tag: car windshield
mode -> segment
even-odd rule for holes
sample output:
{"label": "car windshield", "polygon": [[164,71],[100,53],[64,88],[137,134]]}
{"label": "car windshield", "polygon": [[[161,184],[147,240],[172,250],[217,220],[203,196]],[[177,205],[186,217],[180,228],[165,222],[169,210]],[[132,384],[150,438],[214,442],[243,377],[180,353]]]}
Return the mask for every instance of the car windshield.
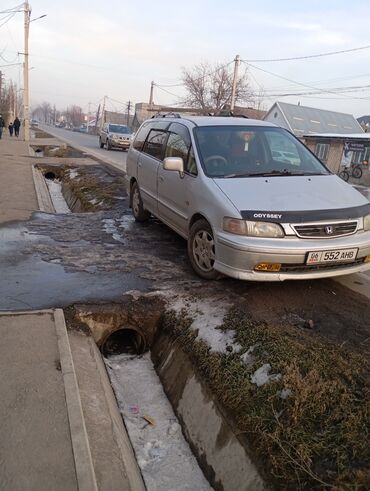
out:
{"label": "car windshield", "polygon": [[195,128],[194,132],[200,156],[205,173],[210,177],[227,178],[273,176],[314,175],[326,175],[330,173],[318,159],[298,140],[287,131],[281,128],[248,126],[206,126]]}
{"label": "car windshield", "polygon": [[128,126],[122,125],[110,124],[109,127],[109,131],[113,133],[128,134],[132,133]]}

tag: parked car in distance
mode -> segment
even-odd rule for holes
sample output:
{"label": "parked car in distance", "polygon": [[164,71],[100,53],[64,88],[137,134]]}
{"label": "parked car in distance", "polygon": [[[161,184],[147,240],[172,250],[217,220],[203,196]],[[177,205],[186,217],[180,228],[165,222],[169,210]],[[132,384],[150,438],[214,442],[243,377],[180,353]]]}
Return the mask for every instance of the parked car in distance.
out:
{"label": "parked car in distance", "polygon": [[39,122],[35,119],[31,119],[30,123],[32,127],[37,127],[39,126]]}
{"label": "parked car in distance", "polygon": [[99,144],[100,148],[104,147],[109,150],[116,148],[126,150],[130,147],[132,140],[132,131],[129,127],[125,125],[109,123],[105,123],[102,128],[100,132],[99,139]]}
{"label": "parked car in distance", "polygon": [[[205,279],[215,279],[221,273],[238,279],[264,281],[332,277],[370,269],[370,202],[358,191],[329,171],[309,149],[288,131],[267,122],[233,117],[184,117],[167,115],[145,121],[138,131],[127,156],[127,173],[125,177],[133,214],[137,221],[142,222],[154,215],[187,240],[189,259],[196,273]],[[284,153],[290,147],[296,161],[283,160],[281,155],[274,155],[275,151]]]}

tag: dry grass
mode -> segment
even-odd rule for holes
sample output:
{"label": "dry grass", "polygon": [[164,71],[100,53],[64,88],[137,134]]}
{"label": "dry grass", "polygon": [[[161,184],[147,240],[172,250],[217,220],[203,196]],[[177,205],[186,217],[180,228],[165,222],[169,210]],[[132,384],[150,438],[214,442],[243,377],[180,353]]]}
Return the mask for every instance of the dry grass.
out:
{"label": "dry grass", "polygon": [[[245,434],[253,449],[257,464],[274,489],[302,489],[363,490],[370,489],[370,454],[369,445],[370,411],[369,360],[340,348],[317,336],[313,337],[304,331],[288,326],[280,328],[256,322],[243,310],[232,309],[226,317],[221,330],[235,330],[235,339],[243,348],[241,352],[225,354],[212,353],[204,342],[197,340],[197,333],[190,328],[191,320],[184,311],[180,316],[172,312],[165,314],[164,329],[178,340],[183,348],[191,357],[213,392],[235,422],[239,432]],[[271,373],[282,373],[282,378],[259,387],[251,383],[251,375],[266,362],[272,366]],[[253,360],[250,365],[245,365],[239,356],[254,345]],[[288,390],[292,394],[284,400],[281,396],[281,390]]]}

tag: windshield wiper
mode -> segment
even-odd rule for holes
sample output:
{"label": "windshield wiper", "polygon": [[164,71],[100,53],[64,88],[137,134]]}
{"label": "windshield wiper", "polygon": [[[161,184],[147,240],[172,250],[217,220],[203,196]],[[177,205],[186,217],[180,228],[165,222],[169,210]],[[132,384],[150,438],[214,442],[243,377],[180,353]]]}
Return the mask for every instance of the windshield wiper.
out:
{"label": "windshield wiper", "polygon": [[229,174],[224,176],[224,178],[229,178],[250,177],[258,177],[281,176],[294,176],[317,175],[324,175],[324,174],[316,172],[293,171],[285,169],[281,171],[277,170],[268,171],[264,172],[252,172],[237,174]]}

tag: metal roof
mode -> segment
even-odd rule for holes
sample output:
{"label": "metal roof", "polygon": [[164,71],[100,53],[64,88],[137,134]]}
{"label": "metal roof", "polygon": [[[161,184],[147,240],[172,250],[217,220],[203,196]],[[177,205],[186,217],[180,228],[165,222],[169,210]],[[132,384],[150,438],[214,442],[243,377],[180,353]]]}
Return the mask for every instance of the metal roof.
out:
{"label": "metal roof", "polygon": [[363,131],[359,123],[352,115],[338,112],[314,108],[282,102],[276,102],[267,114],[269,115],[274,111],[275,105],[280,109],[289,125],[292,132],[299,136],[305,134],[329,133],[333,132],[341,134],[354,133],[362,133]]}
{"label": "metal roof", "polygon": [[311,138],[309,137],[316,138],[323,138],[336,139],[336,138],[348,140],[352,139],[357,140],[370,140],[370,133],[362,132],[364,133],[349,133],[345,134],[339,133],[311,133],[303,135],[304,137]]}

